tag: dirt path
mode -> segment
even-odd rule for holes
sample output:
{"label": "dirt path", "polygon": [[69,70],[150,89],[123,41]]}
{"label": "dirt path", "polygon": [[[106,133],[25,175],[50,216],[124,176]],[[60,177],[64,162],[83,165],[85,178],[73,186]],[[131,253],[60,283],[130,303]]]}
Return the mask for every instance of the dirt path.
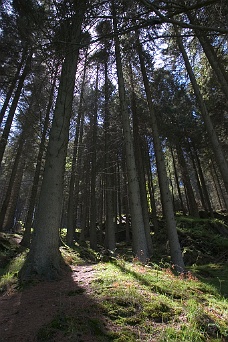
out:
{"label": "dirt path", "polygon": [[71,266],[72,272],[66,272],[64,276],[60,281],[54,282],[41,282],[27,288],[22,291],[4,295],[0,297],[0,342],[21,342],[44,341],[72,341],[76,342],[91,341],[101,341],[101,329],[103,330],[106,324],[98,304],[92,297],[92,290],[90,284],[96,275],[96,271],[93,265]]}

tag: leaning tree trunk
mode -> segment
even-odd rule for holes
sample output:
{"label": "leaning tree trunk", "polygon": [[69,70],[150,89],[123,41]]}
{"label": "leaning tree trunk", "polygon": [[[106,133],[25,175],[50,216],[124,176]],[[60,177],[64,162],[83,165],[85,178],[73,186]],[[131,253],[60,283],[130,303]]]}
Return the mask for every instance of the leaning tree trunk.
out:
{"label": "leaning tree trunk", "polygon": [[228,192],[228,165],[226,160],[221,146],[214,128],[209,114],[198,85],[195,76],[188,58],[188,56],[183,44],[182,40],[177,28],[175,26],[175,31],[177,35],[177,39],[178,45],[183,57],[187,71],[191,81],[194,91],[196,97],[200,108],[203,119],[208,135],[217,163],[222,176],[226,191]]}
{"label": "leaning tree trunk", "polygon": [[23,131],[19,138],[18,144],[17,151],[11,173],[7,189],[3,203],[1,208],[0,215],[0,230],[1,232],[4,228],[3,226],[5,219],[11,196],[11,195],[13,188],[13,184],[14,184],[17,173],[18,167],[24,147],[25,141],[26,130],[23,130]]}
{"label": "leaning tree trunk", "polygon": [[128,181],[129,194],[130,204],[130,208],[132,224],[133,246],[133,251],[136,256],[140,261],[145,262],[149,256],[146,237],[145,233],[143,215],[141,203],[139,182],[137,173],[133,142],[130,120],[127,106],[123,73],[121,60],[120,45],[118,34],[117,25],[115,6],[114,0],[112,0],[112,6],[113,24],[115,36],[114,35],[115,45],[115,52],[118,82],[119,93],[123,128],[124,139],[126,151],[126,158]]}
{"label": "leaning tree trunk", "polygon": [[[222,90],[225,95],[226,98],[228,98],[228,77],[227,72],[221,63],[216,53],[214,48],[210,42],[209,38],[206,35],[203,31],[195,29],[194,32],[195,30],[196,35],[200,42],[204,52],[214,72],[217,77],[218,81],[220,84]],[[192,14],[188,11],[188,16],[190,20],[190,23],[194,25],[196,24],[198,25],[199,23],[197,19],[193,18]]]}
{"label": "leaning tree trunk", "polygon": [[172,199],[169,188],[169,182],[166,170],[165,162],[160,139],[156,117],[153,106],[150,88],[149,82],[146,71],[145,63],[143,57],[143,51],[139,39],[137,32],[137,40],[138,52],[143,79],[147,100],[148,105],[150,113],[151,123],[153,134],[153,140],[157,166],[159,182],[162,200],[163,212],[165,216],[168,233],[169,242],[172,262],[173,262],[174,266],[178,272],[183,272],[185,267],[182,255],[179,241],[176,227],[176,223],[174,213]]}
{"label": "leaning tree trunk", "polygon": [[24,158],[20,160],[17,170],[16,176],[14,182],[12,186],[12,190],[10,196],[9,202],[7,208],[3,225],[3,230],[8,232],[13,230],[13,229],[15,222],[15,214],[17,206],[18,199],[21,185],[23,176],[25,163],[25,159]]}
{"label": "leaning tree trunk", "polygon": [[23,51],[22,55],[21,60],[18,66],[14,77],[11,83],[7,92],[6,97],[3,104],[0,114],[0,128],[5,114],[5,113],[14,90],[18,79],[25,60],[26,51]]}
{"label": "leaning tree trunk", "polygon": [[79,50],[79,45],[81,34],[81,27],[86,7],[86,2],[77,1],[74,6],[77,6],[77,12],[72,19],[72,24],[69,28],[70,41],[65,52],[65,59],[63,63],[53,121],[47,150],[45,166],[38,207],[34,235],[32,239],[31,248],[24,265],[21,270],[19,275],[22,280],[31,278],[35,273],[47,279],[53,279],[58,278],[61,272],[61,258],[59,250],[59,230],[61,219],[65,163],[69,132],[69,128],[72,109],[73,95]]}
{"label": "leaning tree trunk", "polygon": [[14,95],[14,98],[11,105],[7,119],[5,125],[0,141],[0,167],[2,162],[2,161],[5,150],[7,143],[11,127],[15,113],[17,106],[21,93],[24,83],[24,81],[28,73],[31,61],[31,56],[30,54],[27,58],[25,66],[22,74],[20,77],[17,88]]}

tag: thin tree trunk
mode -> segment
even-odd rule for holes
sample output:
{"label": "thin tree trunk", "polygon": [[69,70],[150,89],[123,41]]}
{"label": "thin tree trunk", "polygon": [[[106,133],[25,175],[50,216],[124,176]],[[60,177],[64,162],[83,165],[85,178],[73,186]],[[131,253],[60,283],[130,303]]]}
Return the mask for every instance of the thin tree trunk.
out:
{"label": "thin tree trunk", "polygon": [[20,189],[22,181],[25,163],[25,159],[21,159],[19,163],[17,170],[16,176],[14,182],[12,186],[12,190],[10,196],[9,202],[7,208],[3,225],[3,230],[8,232],[13,230],[14,225],[15,221],[15,215]]}
{"label": "thin tree trunk", "polygon": [[143,52],[142,47],[139,40],[138,33],[136,33],[137,37],[138,54],[139,56],[141,69],[147,100],[148,105],[150,113],[151,123],[153,134],[153,140],[155,153],[161,194],[162,199],[163,211],[165,215],[166,222],[168,233],[169,242],[172,262],[173,262],[174,266],[178,272],[183,272],[185,267],[182,255],[179,241],[177,233],[176,224],[173,207],[172,200],[169,188],[169,181],[167,175],[162,147],[159,134],[156,116],[154,111],[150,89],[149,81],[147,76],[146,69],[143,57]]}
{"label": "thin tree trunk", "polygon": [[106,61],[105,66],[105,121],[104,125],[105,133],[105,162],[106,178],[105,176],[106,184],[105,188],[106,190],[105,198],[106,208],[106,233],[105,240],[107,249],[113,253],[114,253],[116,246],[116,240],[115,236],[116,226],[116,215],[114,195],[115,189],[114,183],[115,175],[113,156],[113,152],[111,152],[112,145],[111,136],[110,120],[109,103],[108,75],[108,66]]}
{"label": "thin tree trunk", "polygon": [[183,213],[184,217],[186,214],[186,209],[184,205],[182,196],[180,187],[179,183],[177,170],[173,150],[174,149],[170,148],[171,153],[173,162],[174,173],[175,177],[176,184],[179,197],[181,205],[181,209]]}
{"label": "thin tree trunk", "polygon": [[31,60],[31,56],[30,54],[27,58],[25,66],[22,74],[20,77],[17,88],[14,95],[14,98],[11,105],[7,119],[4,128],[0,141],[0,168],[2,161],[3,157],[7,143],[10,131],[14,116],[17,106],[21,93],[24,83],[24,81],[29,71]]}
{"label": "thin tree trunk", "polygon": [[188,168],[185,159],[182,148],[178,145],[176,148],[179,164],[181,169],[182,177],[183,181],[185,185],[188,199],[189,207],[189,214],[194,217],[199,217],[198,207],[196,202],[190,179],[188,171]]}
{"label": "thin tree trunk", "polygon": [[[228,77],[227,72],[224,68],[216,54],[214,48],[210,42],[209,39],[203,31],[200,31],[196,29],[194,30],[196,34],[196,35],[200,42],[204,52],[214,72],[217,77],[218,81],[220,84],[221,88],[224,93],[226,98],[228,98]],[[194,19],[192,15],[189,11],[188,16],[192,25],[197,24],[198,26],[198,21],[195,17]]]}
{"label": "thin tree trunk", "polygon": [[123,127],[124,137],[126,152],[126,158],[128,181],[129,196],[130,202],[131,219],[132,223],[133,245],[133,251],[136,256],[140,261],[144,262],[148,259],[149,255],[146,237],[145,233],[143,216],[140,195],[140,190],[136,166],[134,151],[133,140],[131,130],[130,120],[127,107],[125,89],[123,73],[121,60],[120,45],[118,34],[115,6],[114,0],[112,0],[112,6],[113,24],[115,36],[114,35],[115,45],[115,53],[117,70],[118,82],[119,93]]}
{"label": "thin tree trunk", "polygon": [[152,175],[150,158],[148,148],[147,146],[145,153],[146,153],[145,159],[146,161],[146,166],[148,183],[148,187],[149,191],[150,199],[152,214],[152,221],[155,233],[158,234],[159,230],[159,226],[158,222],[156,204],[154,194],[154,190],[153,179]]}
{"label": "thin tree trunk", "polygon": [[13,187],[17,173],[18,167],[23,150],[25,141],[25,136],[26,130],[23,130],[23,131],[19,138],[16,156],[14,162],[7,189],[5,196],[5,198],[3,202],[0,214],[0,231],[3,231],[4,229],[3,225],[5,220],[7,209],[9,205],[11,195]]}
{"label": "thin tree trunk", "polygon": [[91,184],[90,205],[91,203],[90,210],[90,247],[95,250],[97,250],[97,236],[96,221],[97,217],[96,192],[96,160],[97,138],[97,128],[98,106],[98,83],[99,69],[99,65],[97,65],[96,84],[95,89],[94,110],[91,128],[92,126],[92,149],[91,170]]}
{"label": "thin tree trunk", "polygon": [[75,227],[74,228],[75,219],[74,211],[75,205],[74,207],[75,202],[74,193],[75,188],[76,170],[76,162],[78,151],[78,144],[79,138],[80,128],[82,117],[83,107],[82,109],[83,104],[83,100],[85,84],[86,70],[87,56],[87,52],[86,52],[84,68],[83,72],[83,76],[81,90],[79,105],[78,111],[78,115],[77,119],[75,137],[73,151],[72,165],[71,170],[69,189],[68,201],[67,214],[67,230],[66,241],[69,246],[73,246],[73,242]]}
{"label": "thin tree trunk", "polygon": [[193,71],[186,52],[180,35],[176,27],[175,26],[175,31],[177,35],[177,39],[178,45],[183,57],[187,71],[191,81],[194,91],[196,97],[198,101],[201,112],[211,145],[218,165],[220,171],[224,182],[225,188],[228,194],[228,166],[221,146],[214,128],[210,117],[208,112],[198,85]]}
{"label": "thin tree trunk", "polygon": [[198,170],[201,183],[203,191],[204,196],[210,213],[211,218],[215,217],[214,216],[209,195],[206,184],[204,174],[203,176],[203,171],[202,169],[200,160],[196,149],[194,149],[194,153],[196,158],[196,163],[198,167]]}
{"label": "thin tree trunk", "polygon": [[24,50],[22,54],[21,60],[17,68],[16,74],[15,75],[7,92],[6,97],[1,110],[0,115],[0,128],[5,114],[5,113],[14,90],[22,68],[23,64],[25,60],[25,57],[26,53]]}

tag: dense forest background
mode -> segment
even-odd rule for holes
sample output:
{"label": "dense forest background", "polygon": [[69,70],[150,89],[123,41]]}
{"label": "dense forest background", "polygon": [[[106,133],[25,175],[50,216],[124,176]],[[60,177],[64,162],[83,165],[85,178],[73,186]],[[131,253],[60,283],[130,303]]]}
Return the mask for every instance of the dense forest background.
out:
{"label": "dense forest background", "polygon": [[[71,1],[14,0],[0,2],[1,27],[0,32],[1,65],[0,90],[1,113],[0,162],[0,228],[1,232],[23,231],[22,245],[30,248],[26,261],[20,273],[22,280],[36,274],[55,279],[61,272],[60,231],[66,230],[66,244],[72,247],[76,241],[82,245],[89,241],[91,249],[96,251],[102,246],[110,253],[115,253],[117,241],[132,242],[133,255],[144,263],[153,256],[156,237],[165,228],[171,261],[177,271],[182,272],[186,267],[176,227],[176,216],[181,215],[196,218],[225,218],[228,206],[228,168],[227,164],[228,144],[227,138],[228,124],[228,81],[227,66],[228,4],[226,0],[140,1],[117,0]],[[161,216],[164,220],[161,228]]]}

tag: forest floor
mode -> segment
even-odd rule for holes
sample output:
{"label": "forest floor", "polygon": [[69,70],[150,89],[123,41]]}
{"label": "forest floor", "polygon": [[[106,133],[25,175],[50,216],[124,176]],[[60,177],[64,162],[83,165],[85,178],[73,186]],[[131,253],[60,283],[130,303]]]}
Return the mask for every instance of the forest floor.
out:
{"label": "forest floor", "polygon": [[[228,341],[228,266],[227,257],[224,253],[228,242],[227,238],[221,237],[226,244],[222,246],[220,239],[218,242],[221,254],[216,254],[217,263],[213,263],[214,259],[211,256],[211,263],[190,266],[188,274],[178,276],[173,274],[172,269],[166,265],[165,261],[143,265],[136,260],[125,256],[131,250],[125,249],[124,254],[105,260],[94,254],[87,248],[73,250],[66,247],[60,247],[66,264],[61,280],[54,282],[36,282],[22,287],[18,287],[17,274],[26,253],[18,245],[21,236],[15,235],[0,236],[0,252],[3,245],[9,252],[0,253],[0,267],[5,266],[0,274],[0,342],[24,342],[49,341],[63,342],[67,341],[78,342],[100,342],[105,341],[126,342],[145,341],[149,342],[164,341],[204,341],[223,342]],[[208,256],[205,251],[204,257],[206,262]],[[181,239],[191,238],[189,234]],[[186,246],[186,255],[190,252]],[[207,246],[211,246],[209,238]],[[197,260],[201,259],[198,252]]]}

